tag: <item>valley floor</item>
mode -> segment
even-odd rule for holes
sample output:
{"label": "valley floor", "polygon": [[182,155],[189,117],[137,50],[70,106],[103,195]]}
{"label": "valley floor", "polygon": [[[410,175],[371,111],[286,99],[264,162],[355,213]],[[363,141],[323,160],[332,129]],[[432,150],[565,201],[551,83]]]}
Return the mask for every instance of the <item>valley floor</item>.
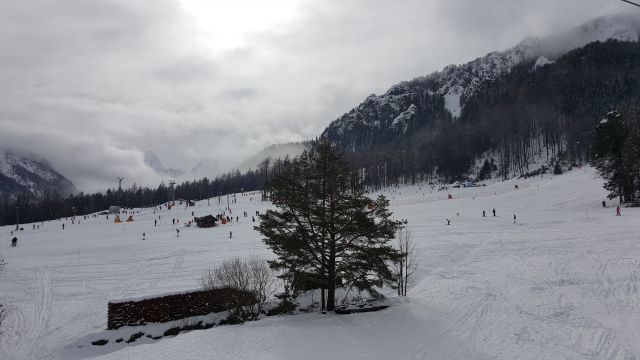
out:
{"label": "valley floor", "polygon": [[[150,344],[132,345],[111,353],[95,349],[96,359],[518,359],[640,359],[640,209],[623,209],[622,216],[615,217],[615,205],[603,209],[601,203],[605,198],[602,182],[591,168],[584,167],[560,176],[512,180],[477,188],[450,189],[453,199],[428,187],[409,186],[386,190],[396,217],[406,219],[418,248],[420,264],[407,298],[399,299],[389,309],[374,313],[343,315],[309,314],[271,318],[238,326],[226,326],[187,333]],[[197,216],[221,211],[227,199],[198,202],[195,208],[176,207],[155,213],[143,209],[132,224],[115,224],[102,217],[73,224],[68,220],[45,222],[39,231],[26,224],[17,248],[9,248],[9,227],[0,228],[0,253],[9,264],[0,276],[0,300],[13,307],[0,338],[0,358],[10,360],[35,359],[65,359],[73,356],[70,344],[84,335],[105,330],[108,299],[140,296],[196,288],[202,271],[232,257],[253,254],[271,256],[254,230],[250,216],[269,207],[255,195],[238,196],[231,208],[241,221],[211,229],[181,228],[179,238],[170,219],[179,217],[181,225],[194,211]],[[153,219],[161,215],[160,226],[154,228]]]}

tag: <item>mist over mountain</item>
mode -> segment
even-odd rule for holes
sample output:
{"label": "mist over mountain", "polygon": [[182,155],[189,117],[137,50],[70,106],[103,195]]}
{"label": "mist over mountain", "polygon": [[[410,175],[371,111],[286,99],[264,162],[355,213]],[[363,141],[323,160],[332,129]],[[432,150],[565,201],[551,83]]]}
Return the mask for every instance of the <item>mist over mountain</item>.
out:
{"label": "mist over mountain", "polygon": [[257,169],[264,160],[268,158],[273,160],[280,159],[287,157],[293,158],[303,153],[304,150],[310,149],[311,145],[309,142],[301,142],[299,143],[295,143],[275,144],[268,147],[239,164],[237,168],[241,173]]}
{"label": "mist over mountain", "polygon": [[144,163],[156,171],[159,175],[164,176],[175,178],[185,175],[186,171],[179,169],[172,168],[168,168],[164,166],[159,158],[154,152],[150,151],[146,151],[144,154]]}

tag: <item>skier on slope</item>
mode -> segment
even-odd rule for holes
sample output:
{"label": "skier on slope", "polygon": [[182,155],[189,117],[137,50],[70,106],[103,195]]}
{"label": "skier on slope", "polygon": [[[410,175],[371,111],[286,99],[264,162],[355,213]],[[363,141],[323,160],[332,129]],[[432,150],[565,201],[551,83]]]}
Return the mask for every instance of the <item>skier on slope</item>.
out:
{"label": "skier on slope", "polygon": [[620,206],[617,206],[616,211],[616,216],[621,216],[621,210]]}
{"label": "skier on slope", "polygon": [[495,218],[496,214],[496,211],[494,207],[492,211],[493,211],[493,215]]}

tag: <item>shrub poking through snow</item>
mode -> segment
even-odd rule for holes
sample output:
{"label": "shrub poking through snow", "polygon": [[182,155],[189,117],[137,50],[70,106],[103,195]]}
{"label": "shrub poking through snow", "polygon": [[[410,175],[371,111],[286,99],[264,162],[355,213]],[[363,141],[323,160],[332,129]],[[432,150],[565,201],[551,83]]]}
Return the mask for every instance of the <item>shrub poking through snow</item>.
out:
{"label": "shrub poking through snow", "polygon": [[555,175],[559,175],[563,174],[563,172],[562,168],[560,164],[560,162],[556,162],[553,170],[553,174]]}
{"label": "shrub poking through snow", "polygon": [[247,259],[236,258],[231,260],[226,261],[219,266],[215,268],[207,270],[201,279],[201,283],[204,289],[210,289],[229,288],[238,290],[237,294],[248,293],[253,294],[256,300],[254,303],[248,304],[243,298],[232,296],[228,297],[225,304],[226,308],[230,313],[229,323],[238,323],[250,320],[257,320],[263,312],[266,305],[273,295],[275,290],[276,277],[265,259],[256,256],[252,256]]}
{"label": "shrub poking through snow", "polygon": [[407,295],[408,286],[413,282],[413,275],[416,270],[418,265],[417,252],[411,232],[405,228],[398,231],[397,242],[397,248],[401,256],[399,260],[393,263],[394,274],[397,281],[397,289],[398,295],[403,296]]}

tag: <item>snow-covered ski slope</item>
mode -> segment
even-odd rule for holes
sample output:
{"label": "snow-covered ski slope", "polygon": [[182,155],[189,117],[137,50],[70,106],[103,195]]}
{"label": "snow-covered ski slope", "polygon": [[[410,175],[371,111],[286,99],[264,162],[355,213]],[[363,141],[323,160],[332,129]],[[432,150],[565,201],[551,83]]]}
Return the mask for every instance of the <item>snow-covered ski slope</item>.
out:
{"label": "snow-covered ski slope", "polygon": [[[496,182],[485,187],[450,190],[454,198],[448,201],[446,192],[431,191],[430,187],[410,186],[384,191],[390,197],[395,217],[407,219],[419,252],[420,265],[408,297],[381,312],[346,315],[304,314],[271,318],[238,326],[225,326],[186,333],[149,344],[131,345],[110,353],[95,345],[96,359],[640,359],[640,209],[623,209],[622,216],[615,217],[615,206],[601,208],[606,195],[593,169],[585,167],[560,176]],[[195,208],[177,207],[154,214],[149,210],[142,210],[131,224],[114,224],[103,217],[72,224],[69,220],[46,222],[39,232],[26,223],[17,248],[9,248],[9,227],[0,228],[0,251],[9,264],[1,276],[0,298],[14,308],[0,337],[0,359],[67,359],[71,353],[66,347],[82,336],[105,330],[108,299],[142,296],[198,288],[198,279],[205,269],[231,257],[255,254],[270,256],[253,227],[250,216],[269,207],[257,197],[237,195],[237,204],[231,204],[234,216],[240,216],[240,222],[209,229],[181,228],[179,238],[170,219],[179,217],[181,226],[194,210],[197,215],[219,212],[217,201],[200,201]],[[159,227],[153,227],[153,218],[161,215]],[[248,211],[249,218],[242,218],[242,211]]]}

